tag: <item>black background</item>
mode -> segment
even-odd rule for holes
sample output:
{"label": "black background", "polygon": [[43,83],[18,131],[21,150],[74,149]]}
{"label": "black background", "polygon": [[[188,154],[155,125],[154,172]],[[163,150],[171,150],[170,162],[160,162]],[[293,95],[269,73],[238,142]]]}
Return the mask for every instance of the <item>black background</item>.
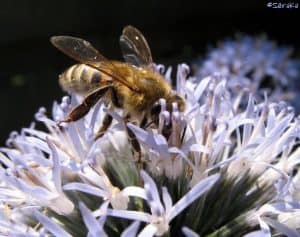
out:
{"label": "black background", "polygon": [[67,67],[74,62],[55,49],[49,42],[49,37],[53,35],[72,35],[87,39],[91,42],[107,57],[113,59],[121,59],[118,41],[122,28],[129,24],[136,26],[143,32],[151,47],[154,61],[172,66],[182,62],[190,62],[197,57],[204,56],[208,45],[214,45],[225,37],[233,37],[236,31],[253,35],[264,33],[281,44],[294,46],[295,50],[295,56],[299,56],[299,49],[300,37],[299,33],[300,9],[271,9],[266,6],[267,1],[236,0],[232,1],[182,1],[176,0],[170,1],[154,0],[150,1],[134,0],[125,1],[97,0],[86,1],[80,0],[65,1],[59,0],[46,1],[34,0],[21,1],[15,0],[2,0],[0,11],[0,61],[0,145],[2,147],[11,130],[19,130],[23,127],[29,126],[34,117],[34,114],[40,106],[44,106],[50,110],[53,100],[59,100],[63,94],[57,83],[58,75]]}

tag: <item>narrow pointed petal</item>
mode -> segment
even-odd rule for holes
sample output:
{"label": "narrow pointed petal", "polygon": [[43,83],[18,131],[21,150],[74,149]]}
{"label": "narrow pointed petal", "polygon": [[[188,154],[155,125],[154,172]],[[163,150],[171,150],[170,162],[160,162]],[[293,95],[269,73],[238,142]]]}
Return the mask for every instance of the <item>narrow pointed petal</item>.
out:
{"label": "narrow pointed petal", "polygon": [[151,237],[155,235],[157,231],[157,227],[154,225],[150,224],[148,225],[141,231],[137,237]]}
{"label": "narrow pointed petal", "polygon": [[134,222],[123,231],[120,237],[129,237],[133,236],[132,237],[137,235],[137,232],[139,228],[140,224],[140,222],[136,221]]}
{"label": "narrow pointed petal", "polygon": [[91,194],[97,196],[102,197],[106,197],[108,193],[98,188],[88,184],[83,183],[79,183],[73,182],[75,183],[69,183],[63,186],[63,189],[66,190],[75,190]]}
{"label": "narrow pointed petal", "polygon": [[215,183],[220,177],[220,174],[216,174],[211,176],[210,176],[205,179],[202,180],[197,184],[187,193],[173,206],[169,214],[168,215],[169,222],[183,210],[212,187]]}
{"label": "narrow pointed petal", "polygon": [[193,231],[189,228],[187,227],[183,227],[182,230],[183,234],[184,232],[185,237],[200,237],[200,235],[199,235]]}
{"label": "narrow pointed petal", "polygon": [[300,233],[295,229],[292,229],[285,225],[279,222],[269,218],[265,217],[263,219],[270,225],[278,231],[283,234],[289,237],[300,237]]}
{"label": "narrow pointed petal", "polygon": [[85,224],[88,229],[89,233],[94,237],[96,237],[103,236],[103,237],[107,236],[104,231],[102,227],[99,224],[95,217],[93,216],[91,211],[86,207],[84,203],[80,202],[79,204],[79,208],[81,212],[82,217]]}
{"label": "narrow pointed petal", "polygon": [[73,237],[68,233],[61,227],[53,221],[48,217],[38,211],[34,211],[34,215],[37,219],[43,226],[46,229],[50,232],[55,236],[66,237]]}

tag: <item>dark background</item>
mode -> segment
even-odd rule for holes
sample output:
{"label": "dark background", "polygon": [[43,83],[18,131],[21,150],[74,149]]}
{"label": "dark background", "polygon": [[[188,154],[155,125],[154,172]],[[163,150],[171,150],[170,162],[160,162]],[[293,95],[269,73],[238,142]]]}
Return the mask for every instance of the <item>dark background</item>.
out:
{"label": "dark background", "polygon": [[34,114],[40,106],[44,106],[50,110],[53,100],[59,100],[63,94],[57,83],[58,75],[67,67],[74,62],[54,48],[49,42],[49,37],[53,35],[71,35],[84,38],[91,42],[107,57],[113,59],[121,59],[118,41],[123,26],[130,24],[135,26],[143,32],[151,47],[155,62],[175,65],[182,62],[190,62],[198,56],[204,56],[208,45],[214,45],[225,37],[233,37],[236,32],[240,32],[255,35],[264,33],[281,44],[294,46],[296,50],[295,54],[299,56],[299,48],[300,38],[299,33],[300,9],[271,9],[266,6],[267,1],[240,0],[219,2],[215,1],[184,1],[174,0],[170,1],[154,0],[149,1],[135,0],[122,1],[100,0],[74,0],[70,1],[54,0],[49,1],[31,0],[24,1],[14,0],[2,0],[0,11],[0,51],[1,55],[0,80],[0,145],[2,147],[11,130],[18,130],[29,125],[34,118]]}

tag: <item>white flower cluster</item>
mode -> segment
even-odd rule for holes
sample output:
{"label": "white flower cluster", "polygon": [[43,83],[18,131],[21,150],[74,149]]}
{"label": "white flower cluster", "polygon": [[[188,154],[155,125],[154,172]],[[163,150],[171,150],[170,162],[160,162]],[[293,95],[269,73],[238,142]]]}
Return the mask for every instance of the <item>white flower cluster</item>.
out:
{"label": "white flower cluster", "polygon": [[292,47],[278,47],[275,42],[268,40],[264,35],[256,38],[244,35],[238,35],[237,40],[227,40],[219,42],[219,47],[211,49],[201,63],[197,63],[197,77],[202,78],[215,73],[219,73],[228,79],[228,88],[234,92],[242,89],[246,89],[258,95],[263,89],[268,92],[270,99],[278,101],[282,99],[289,100],[293,99],[296,95],[298,87],[297,79],[299,75],[297,68],[300,65],[299,60],[290,59],[293,52]]}
{"label": "white flower cluster", "polygon": [[[247,64],[238,57],[230,69],[226,62],[221,63],[227,75],[217,74],[208,75],[200,80],[188,78],[189,68],[185,63],[177,67],[177,93],[186,99],[186,109],[184,113],[179,112],[175,103],[171,113],[167,110],[165,99],[160,99],[161,108],[158,127],[151,127],[144,129],[130,123],[125,124],[121,114],[106,108],[101,101],[82,119],[61,127],[56,123],[66,117],[71,108],[78,104],[80,99],[75,96],[63,98],[61,103],[54,103],[51,117],[47,116],[44,108],[40,109],[35,116],[37,121],[45,126],[47,131],[37,129],[34,123],[29,128],[25,128],[19,133],[13,132],[7,142],[7,147],[0,149],[0,236],[124,236],[150,237],[155,236],[274,236],[280,234],[288,236],[300,236],[300,173],[298,169],[300,161],[299,139],[300,135],[300,121],[293,108],[282,102],[273,102],[265,96],[264,101],[256,101],[253,94],[243,90],[233,94],[228,84],[232,76],[229,72],[234,70],[235,80],[242,81],[246,73],[254,68],[247,68],[249,60],[259,61],[265,51],[271,51],[266,44],[257,48],[252,41],[250,45],[256,52],[247,57],[247,51],[251,50],[241,43],[239,52],[230,52],[231,42],[224,43],[224,52],[213,52],[210,60],[227,60],[229,54],[237,54],[247,58]],[[143,169],[138,167],[127,136],[125,126],[131,129],[142,147]],[[104,135],[95,142],[93,138],[106,112],[113,116],[114,122]],[[217,69],[209,59],[203,68],[204,74],[210,74]],[[270,61],[263,70],[270,70],[277,75],[272,68],[277,62]],[[167,139],[162,132],[166,126],[172,129]],[[170,80],[171,68],[165,74],[166,79]],[[285,81],[284,76],[278,76],[276,80]],[[163,67],[157,66],[158,71],[163,71]],[[225,54],[224,59],[218,56]]]}

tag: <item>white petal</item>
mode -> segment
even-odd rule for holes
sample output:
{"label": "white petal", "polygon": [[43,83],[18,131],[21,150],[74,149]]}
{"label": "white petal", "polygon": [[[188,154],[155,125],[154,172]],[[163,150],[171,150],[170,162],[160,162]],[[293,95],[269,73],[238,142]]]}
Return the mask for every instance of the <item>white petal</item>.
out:
{"label": "white petal", "polygon": [[171,153],[178,154],[185,158],[186,161],[188,158],[184,153],[182,153],[184,152],[176,147],[171,147],[167,150]]}
{"label": "white petal", "polygon": [[35,147],[44,152],[49,154],[51,152],[46,142],[41,140],[41,139],[34,137],[26,137],[26,139],[22,139],[18,138],[17,141],[19,143],[23,145],[30,146],[28,147],[34,148],[36,148]]}
{"label": "white petal", "polygon": [[106,236],[107,236],[104,231],[102,227],[103,226],[100,226],[98,222],[90,210],[86,207],[84,203],[80,202],[79,204],[79,208],[83,218],[83,220],[89,232],[93,237]]}
{"label": "white petal", "polygon": [[147,147],[151,149],[153,149],[159,152],[161,156],[168,156],[168,147],[166,139],[163,136],[159,134],[153,134],[149,132],[145,131],[145,130],[130,123],[127,123],[127,125],[134,133],[139,141]]}
{"label": "white petal", "polygon": [[53,221],[48,217],[44,215],[38,211],[35,210],[34,213],[34,215],[37,219],[43,226],[46,229],[50,232],[55,236],[66,237],[73,237],[68,233],[61,227]]}
{"label": "white petal", "polygon": [[172,199],[166,187],[163,187],[162,190],[162,196],[165,208],[165,212],[167,213],[171,210],[173,203],[172,204]]}
{"label": "white petal", "polygon": [[72,201],[71,201],[66,197],[64,193],[61,193],[60,196],[54,199],[51,199],[48,205],[49,205],[49,207],[57,213],[61,215],[67,215],[71,214],[74,209],[74,205]]}
{"label": "white petal", "polygon": [[62,192],[61,183],[61,176],[60,161],[59,156],[57,150],[55,146],[50,140],[51,139],[47,139],[47,141],[48,145],[51,150],[52,157],[53,163],[53,176],[52,174],[53,181],[57,191],[60,192]]}
{"label": "white petal", "polygon": [[150,224],[148,225],[141,231],[137,237],[151,237],[155,235],[157,231],[157,227],[154,225]]}
{"label": "white petal", "polygon": [[155,144],[154,140],[153,135],[150,135],[149,132],[145,131],[145,130],[130,123],[127,123],[127,125],[135,134],[138,140],[143,143],[148,144],[151,146],[155,146]]}
{"label": "white petal", "polygon": [[27,134],[30,134],[31,136],[35,136],[41,139],[42,140],[46,140],[47,136],[49,136],[49,134],[45,132],[39,131],[35,129],[29,128],[25,128],[21,130],[23,131]]}
{"label": "white petal", "polygon": [[277,220],[281,223],[291,228],[295,229],[300,228],[300,217],[299,202],[298,205],[298,210],[297,212],[297,207],[292,207],[292,209],[295,209],[290,212],[284,212],[278,215]]}
{"label": "white petal", "polygon": [[50,192],[49,191],[39,186],[31,186],[27,184],[27,183],[20,179],[18,179],[14,177],[6,176],[2,176],[2,180],[3,179],[30,197],[34,197],[36,199],[40,201],[48,201],[59,196],[57,195],[59,194]]}
{"label": "white petal", "polygon": [[196,99],[199,100],[203,93],[206,89],[207,88],[209,83],[212,79],[209,75],[209,77],[203,78],[195,89],[195,93],[194,91]]}
{"label": "white petal", "polygon": [[187,193],[173,206],[171,210],[168,214],[168,218],[169,222],[194,201],[202,195],[212,187],[219,178],[221,174],[215,174],[213,175],[208,177],[202,180],[197,184]]}
{"label": "white petal", "polygon": [[99,115],[101,111],[102,101],[100,100],[95,106],[93,109],[93,112],[91,116],[90,123],[90,128],[88,128],[92,130],[90,131],[94,131],[94,127],[96,123],[97,119],[97,118]]}
{"label": "white petal", "polygon": [[65,185],[63,187],[64,190],[75,190],[91,194],[96,196],[103,197],[107,197],[108,193],[98,188],[88,184],[82,183],[73,182]]}
{"label": "white petal", "polygon": [[254,231],[247,234],[242,237],[271,237],[271,233],[270,232],[266,233],[265,231],[261,230],[257,231]]}
{"label": "white petal", "polygon": [[289,237],[300,237],[300,233],[295,229],[292,229],[287,226],[283,224],[278,222],[279,221],[272,220],[271,218],[263,217],[263,220],[267,222],[270,225],[281,233]]}
{"label": "white petal", "polygon": [[160,196],[157,188],[155,183],[151,177],[144,171],[142,169],[141,174],[141,175],[144,181],[144,186],[146,193],[148,203],[153,210],[153,211],[156,210],[160,213],[164,213],[164,209],[161,203]]}
{"label": "white petal", "polygon": [[[79,126],[78,125],[77,123],[76,125],[71,123],[71,124],[68,125],[67,129],[69,136],[70,139],[74,148],[74,150],[77,154],[78,159],[82,160],[85,156],[85,152],[84,151],[83,146],[79,137],[79,133],[75,126]],[[80,122],[79,120],[78,122]]]}
{"label": "white petal", "polygon": [[194,144],[190,146],[190,151],[199,152],[206,154],[209,154],[210,150],[210,148],[209,150],[206,146],[199,144]]}
{"label": "white petal", "polygon": [[[118,209],[107,209],[106,213],[108,214],[106,215],[117,217],[133,220],[135,220],[148,223],[151,221],[151,217],[152,217],[150,214],[138,211],[116,210]],[[97,210],[96,212],[95,210],[94,215],[97,216],[98,214]]]}
{"label": "white petal", "polygon": [[191,230],[191,229],[187,227],[184,227],[183,226],[182,231],[186,237],[200,237],[200,235],[199,235],[195,232]]}
{"label": "white petal", "polygon": [[134,222],[123,231],[120,237],[132,237],[136,236],[138,230],[140,225],[140,222],[136,221]]}
{"label": "white petal", "polygon": [[6,156],[1,153],[1,150],[0,153],[0,162],[7,167],[13,167],[14,163],[13,164],[12,160],[8,159]]}
{"label": "white petal", "polygon": [[125,188],[120,192],[127,196],[131,196],[138,197],[145,199],[147,198],[146,195],[146,193],[144,189],[139,187],[130,186]]}

